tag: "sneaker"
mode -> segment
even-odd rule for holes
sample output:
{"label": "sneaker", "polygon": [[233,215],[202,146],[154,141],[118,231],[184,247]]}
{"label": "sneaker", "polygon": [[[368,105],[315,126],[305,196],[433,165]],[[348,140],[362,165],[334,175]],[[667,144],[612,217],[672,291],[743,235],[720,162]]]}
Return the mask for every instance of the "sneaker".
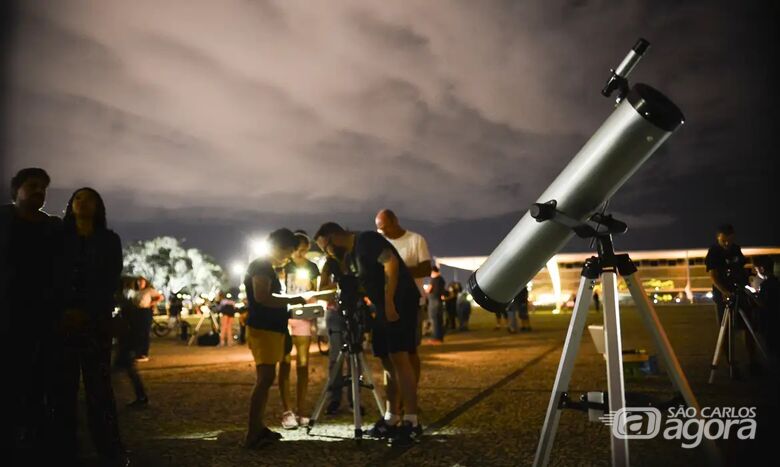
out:
{"label": "sneaker", "polygon": [[126,407],[133,409],[142,409],[148,407],[149,403],[149,402],[148,398],[144,397],[145,398],[139,398],[126,404]]}
{"label": "sneaker", "polygon": [[308,426],[310,421],[310,418],[308,417],[296,416],[296,420],[299,426],[304,427]]}
{"label": "sneaker", "polygon": [[295,414],[291,411],[284,412],[282,417],[281,424],[282,428],[289,430],[293,430],[298,428],[298,423]]}
{"label": "sneaker", "polygon": [[374,425],[373,427],[366,432],[367,436],[377,439],[384,439],[392,437],[395,433],[397,427],[389,425],[384,418],[380,418]]}
{"label": "sneaker", "polygon": [[394,434],[389,440],[389,445],[392,447],[407,447],[420,442],[423,432],[422,426],[419,423],[414,427],[410,421],[403,421]]}

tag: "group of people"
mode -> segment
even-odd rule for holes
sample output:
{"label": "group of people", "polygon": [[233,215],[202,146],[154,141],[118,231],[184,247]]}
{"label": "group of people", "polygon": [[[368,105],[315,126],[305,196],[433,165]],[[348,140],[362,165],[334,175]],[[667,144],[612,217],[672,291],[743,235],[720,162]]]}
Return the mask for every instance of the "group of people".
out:
{"label": "group of people", "polygon": [[77,421],[77,403],[80,384],[84,384],[89,430],[102,463],[108,465],[126,465],[129,461],[119,435],[116,406],[110,377],[115,299],[123,266],[121,239],[106,225],[106,208],[99,193],[90,187],[78,188],[69,198],[62,219],[42,212],[51,178],[42,168],[25,168],[11,179],[11,197],[14,203],[0,207],[0,263],[3,267],[0,279],[0,292],[8,301],[7,325],[12,329],[34,328],[36,332],[8,332],[9,375],[13,375],[13,383],[5,385],[10,393],[7,406],[12,438],[12,465],[45,463],[55,458],[58,465],[78,464]]}
{"label": "group of people", "polygon": [[[265,422],[266,404],[278,369],[283,408],[282,427],[288,429],[307,424],[308,420],[303,416],[308,378],[308,350],[311,339],[311,322],[290,319],[287,306],[307,304],[306,291],[336,291],[341,276],[349,275],[357,278],[361,293],[373,311],[371,342],[373,354],[381,361],[386,377],[386,411],[368,432],[370,436],[387,440],[393,446],[406,446],[418,441],[423,432],[417,416],[417,385],[420,375],[420,362],[417,349],[421,342],[421,324],[425,305],[422,281],[432,272],[431,259],[426,242],[419,234],[402,229],[393,211],[383,210],[376,216],[377,231],[352,232],[333,222],[323,223],[312,239],[327,256],[321,272],[306,256],[311,242],[304,232],[280,228],[268,236],[269,254],[250,263],[244,281],[248,304],[247,311],[242,317],[247,326],[246,340],[256,365],[256,382],[250,397],[248,428],[244,444],[248,448],[255,448],[280,439],[282,435],[269,429]],[[333,293],[328,300],[326,319],[330,341],[330,373],[336,380],[330,382],[330,400],[326,413],[336,413],[342,401],[342,369],[333,368],[345,337],[345,322]],[[297,392],[295,409],[289,403],[289,379],[292,347],[296,350]]]}

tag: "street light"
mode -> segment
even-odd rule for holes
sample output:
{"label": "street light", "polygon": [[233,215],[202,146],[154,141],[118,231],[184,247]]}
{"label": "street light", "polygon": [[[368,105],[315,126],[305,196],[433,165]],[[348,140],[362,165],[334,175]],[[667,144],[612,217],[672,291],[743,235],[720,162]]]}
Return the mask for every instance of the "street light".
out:
{"label": "street light", "polygon": [[245,271],[245,264],[239,261],[233,261],[230,266],[230,270],[233,275],[240,277]]}
{"label": "street light", "polygon": [[250,252],[253,256],[252,260],[255,258],[267,256],[270,250],[270,246],[266,240],[261,238],[254,238],[249,241]]}

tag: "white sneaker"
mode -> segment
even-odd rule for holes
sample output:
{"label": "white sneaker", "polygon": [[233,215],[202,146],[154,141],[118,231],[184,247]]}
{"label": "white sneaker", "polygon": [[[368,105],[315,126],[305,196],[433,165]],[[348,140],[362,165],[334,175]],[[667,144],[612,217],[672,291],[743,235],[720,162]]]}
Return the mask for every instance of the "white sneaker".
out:
{"label": "white sneaker", "polygon": [[308,426],[308,425],[310,421],[309,417],[297,416],[297,422],[299,426],[304,427]]}
{"label": "white sneaker", "polygon": [[291,411],[287,411],[283,413],[281,424],[282,428],[289,430],[297,429],[299,425],[298,424],[295,414]]}

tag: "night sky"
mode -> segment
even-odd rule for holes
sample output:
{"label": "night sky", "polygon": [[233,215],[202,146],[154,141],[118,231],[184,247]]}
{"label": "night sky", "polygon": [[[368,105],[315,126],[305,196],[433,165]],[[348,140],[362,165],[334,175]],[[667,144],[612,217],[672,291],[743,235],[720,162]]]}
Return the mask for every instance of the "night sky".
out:
{"label": "night sky", "polygon": [[[609,74],[640,35],[653,46],[630,79],[651,84],[669,96],[686,114],[686,123],[614,197],[609,208],[629,223],[632,231],[615,242],[619,248],[702,248],[711,243],[718,223],[733,222],[740,244],[752,246],[778,245],[778,84],[776,9],[770,2],[584,1],[221,1],[46,1],[6,3],[4,36],[2,183],[23,166],[44,166],[53,178],[46,210],[59,215],[70,192],[84,184],[98,189],[108,202],[109,222],[125,242],[165,234],[182,237],[224,262],[245,256],[247,238],[283,226],[313,231],[322,221],[337,220],[354,229],[373,228],[374,213],[383,206],[395,209],[405,226],[426,235],[434,255],[488,254],[609,114],[613,104],[598,94]],[[575,239],[567,250],[584,251],[588,245]]]}

